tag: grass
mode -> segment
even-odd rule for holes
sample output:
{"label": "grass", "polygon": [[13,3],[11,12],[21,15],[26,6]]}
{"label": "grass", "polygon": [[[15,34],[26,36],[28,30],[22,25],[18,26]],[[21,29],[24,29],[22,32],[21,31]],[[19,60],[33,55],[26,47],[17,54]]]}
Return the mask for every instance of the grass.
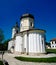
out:
{"label": "grass", "polygon": [[56,63],[56,57],[46,58],[35,58],[23,57],[14,57],[17,59],[21,61],[33,62],[44,62],[49,63],[53,62]]}
{"label": "grass", "polygon": [[46,52],[49,53],[55,53],[56,55],[56,49],[46,49]]}
{"label": "grass", "polygon": [[4,62],[0,61],[0,65],[3,65],[3,63]]}
{"label": "grass", "polygon": [[[35,58],[23,57],[14,57],[17,59],[22,61],[33,62],[44,62],[49,63],[53,62],[56,63],[56,57],[46,58]],[[56,55],[56,49],[46,49],[46,52],[49,53],[55,53]]]}

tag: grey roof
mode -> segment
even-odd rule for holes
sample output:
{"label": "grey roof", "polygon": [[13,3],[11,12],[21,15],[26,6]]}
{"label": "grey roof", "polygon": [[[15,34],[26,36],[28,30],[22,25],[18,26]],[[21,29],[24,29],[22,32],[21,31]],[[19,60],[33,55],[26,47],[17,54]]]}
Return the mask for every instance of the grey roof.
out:
{"label": "grey roof", "polygon": [[45,30],[41,29],[28,29],[30,30],[21,31],[24,32],[33,31],[37,31],[36,30],[47,32]]}
{"label": "grey roof", "polygon": [[22,18],[26,18],[29,17],[34,19],[34,16],[31,14],[25,13],[27,14],[23,14],[20,18],[21,21]]}

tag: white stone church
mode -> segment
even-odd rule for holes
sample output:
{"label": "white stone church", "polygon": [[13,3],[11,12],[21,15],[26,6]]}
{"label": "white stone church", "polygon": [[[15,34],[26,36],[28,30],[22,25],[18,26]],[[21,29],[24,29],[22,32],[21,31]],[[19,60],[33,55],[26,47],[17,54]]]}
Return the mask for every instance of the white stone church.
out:
{"label": "white stone church", "polygon": [[8,50],[9,50],[13,53],[21,54],[34,55],[41,54],[42,53],[46,53],[45,48],[45,30],[39,29],[35,29],[34,26],[34,19],[33,15],[29,14],[23,14],[20,18],[20,29],[19,31],[18,23],[16,23],[16,24],[12,29],[12,38],[8,43]]}

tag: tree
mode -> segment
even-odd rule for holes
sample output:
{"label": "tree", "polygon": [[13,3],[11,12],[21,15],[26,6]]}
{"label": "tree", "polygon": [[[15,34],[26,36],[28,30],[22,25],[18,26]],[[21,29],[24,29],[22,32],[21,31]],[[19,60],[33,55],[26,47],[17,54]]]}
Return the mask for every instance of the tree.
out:
{"label": "tree", "polygon": [[9,39],[7,40],[5,40],[3,46],[4,44],[4,50],[7,50],[8,49],[8,45]]}
{"label": "tree", "polygon": [[3,48],[3,44],[2,44],[4,39],[4,35],[2,29],[0,29],[0,51],[2,51],[2,61],[3,59],[3,55],[4,53]]}
{"label": "tree", "polygon": [[2,29],[0,29],[0,51],[4,50],[3,49],[3,44],[2,44],[4,39],[4,35]]}
{"label": "tree", "polygon": [[4,37],[4,35],[2,29],[0,29],[0,44],[3,43]]}
{"label": "tree", "polygon": [[50,46],[50,43],[48,42],[46,42],[46,45]]}

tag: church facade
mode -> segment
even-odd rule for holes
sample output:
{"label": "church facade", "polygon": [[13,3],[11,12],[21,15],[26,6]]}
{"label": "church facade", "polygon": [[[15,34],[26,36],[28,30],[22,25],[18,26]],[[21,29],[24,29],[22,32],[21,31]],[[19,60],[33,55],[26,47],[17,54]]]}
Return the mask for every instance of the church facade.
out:
{"label": "church facade", "polygon": [[35,29],[34,26],[34,17],[30,14],[23,14],[20,19],[20,31],[17,23],[16,24],[12,29],[12,38],[8,43],[8,51],[9,49],[12,53],[25,54],[32,55],[36,55],[40,53],[46,53],[45,48],[45,30],[39,29]]}

